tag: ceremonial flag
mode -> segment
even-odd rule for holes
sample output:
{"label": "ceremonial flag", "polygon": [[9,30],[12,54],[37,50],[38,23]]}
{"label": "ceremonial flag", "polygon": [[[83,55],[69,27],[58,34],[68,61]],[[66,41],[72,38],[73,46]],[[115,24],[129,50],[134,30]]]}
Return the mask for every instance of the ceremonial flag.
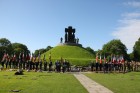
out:
{"label": "ceremonial flag", "polygon": [[9,54],[7,53],[6,57],[6,61],[10,60],[9,59]]}
{"label": "ceremonial flag", "polygon": [[40,54],[41,56],[40,51],[38,55],[38,60],[40,60]]}
{"label": "ceremonial flag", "polygon": [[124,63],[124,58],[122,54],[121,58],[121,62]]}
{"label": "ceremonial flag", "polygon": [[20,51],[19,57],[19,61],[23,60],[22,59],[22,55]]}
{"label": "ceremonial flag", "polygon": [[15,62],[16,58],[16,54],[14,52],[14,56],[13,57]]}
{"label": "ceremonial flag", "polygon": [[23,51],[22,56],[22,61],[25,61],[25,56]]}
{"label": "ceremonial flag", "polygon": [[63,63],[63,58],[61,56],[61,63]]}
{"label": "ceremonial flag", "polygon": [[36,58],[37,60],[36,56],[33,56],[33,62],[36,62]]}
{"label": "ceremonial flag", "polygon": [[30,61],[34,62],[33,61],[33,54],[32,52],[30,59]]}
{"label": "ceremonial flag", "polygon": [[104,64],[106,62],[106,58],[104,54]]}
{"label": "ceremonial flag", "polygon": [[117,55],[117,62],[120,63],[120,57],[121,56]]}
{"label": "ceremonial flag", "polygon": [[100,53],[100,65],[102,62],[102,58]]}
{"label": "ceremonial flag", "polygon": [[45,59],[45,53],[43,59],[44,61]]}
{"label": "ceremonial flag", "polygon": [[111,62],[113,62],[113,57],[111,53]]}
{"label": "ceremonial flag", "polygon": [[116,61],[116,56],[114,55],[113,59],[113,63],[117,62]]}
{"label": "ceremonial flag", "polygon": [[98,62],[98,52],[96,55],[96,62]]}
{"label": "ceremonial flag", "polygon": [[30,60],[30,53],[27,53],[26,57],[26,61]]}
{"label": "ceremonial flag", "polygon": [[49,59],[51,62],[51,51],[49,55]]}
{"label": "ceremonial flag", "polygon": [[2,60],[3,61],[6,59],[7,55],[8,54],[4,53]]}

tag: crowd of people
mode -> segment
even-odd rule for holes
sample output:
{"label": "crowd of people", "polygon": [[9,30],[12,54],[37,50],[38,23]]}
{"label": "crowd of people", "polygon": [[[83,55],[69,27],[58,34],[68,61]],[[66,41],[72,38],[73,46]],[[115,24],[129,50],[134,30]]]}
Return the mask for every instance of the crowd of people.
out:
{"label": "crowd of people", "polygon": [[[42,71],[50,71],[63,72],[63,73],[67,71],[68,72],[72,71],[70,62],[65,59],[64,61],[62,58],[60,60],[56,60],[56,62],[52,62],[51,59],[51,55],[49,58],[49,62],[46,61],[45,57],[45,55],[43,59],[40,58],[40,53],[37,57],[33,55],[32,56],[29,54],[21,53],[17,56],[18,55],[14,54],[10,56],[6,53],[4,53],[3,57],[0,63],[1,63],[1,68],[12,69],[21,69],[31,71],[29,70]],[[117,60],[119,61],[112,60],[109,62],[106,61],[102,62],[101,60],[97,60],[96,58],[96,62],[91,62],[91,63],[88,69],[85,70],[99,72],[99,71],[102,72],[107,73],[115,71],[122,72],[124,73],[128,71],[140,71],[140,63],[138,62],[129,62],[122,60]],[[77,68],[78,70],[76,71],[84,71],[85,68],[83,67],[81,68]]]}
{"label": "crowd of people", "polygon": [[126,73],[124,72],[135,71],[140,71],[140,63],[139,62],[131,61],[133,62],[128,62],[126,61],[122,63],[123,62],[115,62],[115,63],[111,61],[112,62],[106,62],[102,63],[96,62],[97,63],[91,62],[91,66],[90,64],[91,68],[91,71],[99,72],[100,71],[104,71],[102,72],[107,73],[115,71],[116,73],[116,71]]}
{"label": "crowd of people", "polygon": [[10,56],[6,53],[5,52],[1,61],[1,65],[4,70],[4,68],[9,69],[21,69],[31,71],[29,70],[42,71],[50,71],[63,72],[63,73],[67,71],[69,72],[70,70],[70,63],[66,60],[60,59],[62,60],[56,60],[56,61],[53,65],[53,63],[49,57],[49,62],[46,61],[45,57],[42,59],[41,59],[39,54],[37,57],[33,55],[31,56],[28,54],[25,55],[24,53],[20,53],[18,57],[17,58],[16,54]]}

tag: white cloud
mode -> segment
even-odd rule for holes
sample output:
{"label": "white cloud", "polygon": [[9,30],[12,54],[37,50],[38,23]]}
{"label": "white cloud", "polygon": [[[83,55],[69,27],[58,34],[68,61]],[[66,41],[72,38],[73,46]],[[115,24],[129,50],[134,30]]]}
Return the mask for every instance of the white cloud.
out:
{"label": "white cloud", "polygon": [[140,8],[140,2],[136,1],[131,1],[133,2],[126,2],[123,4],[129,6],[133,7]]}
{"label": "white cloud", "polygon": [[126,46],[128,48],[128,52],[132,52],[133,47],[135,43],[138,39],[139,37],[140,39],[140,13],[125,13],[123,16],[125,17],[121,20],[119,20],[120,24],[120,26],[116,29],[117,30],[113,32],[112,35],[116,37],[116,38],[121,40]]}
{"label": "white cloud", "polygon": [[121,15],[126,19],[139,19],[140,17],[140,13],[136,12],[132,13],[125,13]]}

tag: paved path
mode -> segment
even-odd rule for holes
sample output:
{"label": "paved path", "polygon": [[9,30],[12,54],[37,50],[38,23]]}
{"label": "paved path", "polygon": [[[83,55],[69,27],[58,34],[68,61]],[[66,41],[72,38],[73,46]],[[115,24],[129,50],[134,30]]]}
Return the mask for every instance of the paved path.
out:
{"label": "paved path", "polygon": [[78,74],[74,74],[74,75],[80,82],[87,90],[89,93],[114,93],[112,91],[97,83],[86,76],[80,73]]}

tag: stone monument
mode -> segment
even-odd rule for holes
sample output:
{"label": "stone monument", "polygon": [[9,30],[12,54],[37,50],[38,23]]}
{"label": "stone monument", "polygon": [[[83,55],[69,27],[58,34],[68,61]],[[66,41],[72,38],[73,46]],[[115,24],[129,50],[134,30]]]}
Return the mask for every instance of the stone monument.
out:
{"label": "stone monument", "polygon": [[62,36],[60,39],[60,44],[58,45],[67,45],[78,46],[83,47],[81,46],[83,45],[79,44],[79,38],[76,39],[75,36],[75,32],[76,32],[74,28],[72,28],[72,26],[67,27],[69,28],[65,28],[65,34],[64,39],[64,43],[62,42],[63,40]]}

